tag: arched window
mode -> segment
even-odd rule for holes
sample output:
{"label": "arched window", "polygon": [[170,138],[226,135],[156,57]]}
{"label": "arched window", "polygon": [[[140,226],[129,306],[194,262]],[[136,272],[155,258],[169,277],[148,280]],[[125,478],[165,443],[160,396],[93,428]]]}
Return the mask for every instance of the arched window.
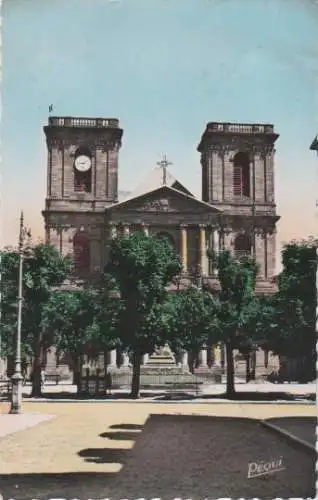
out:
{"label": "arched window", "polygon": [[84,275],[88,273],[90,269],[90,252],[89,241],[87,237],[83,234],[79,232],[74,236],[73,241],[73,251],[74,265],[76,274],[80,275]]}
{"label": "arched window", "polygon": [[92,190],[92,176],[91,159],[92,155],[88,147],[79,147],[75,153],[74,158],[74,192],[83,192],[90,193]]}
{"label": "arched window", "polygon": [[245,256],[250,256],[251,254],[251,239],[248,235],[242,234],[239,235],[235,237],[234,246],[235,256],[238,258]]}
{"label": "arched window", "polygon": [[239,152],[234,156],[233,167],[233,190],[234,196],[246,197],[250,197],[250,168],[249,157],[247,153],[243,152]]}

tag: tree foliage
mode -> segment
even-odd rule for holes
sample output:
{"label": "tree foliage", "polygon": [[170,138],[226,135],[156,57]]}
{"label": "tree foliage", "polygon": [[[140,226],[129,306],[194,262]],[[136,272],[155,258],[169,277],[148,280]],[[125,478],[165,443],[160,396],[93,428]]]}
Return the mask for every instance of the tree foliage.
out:
{"label": "tree foliage", "polygon": [[57,350],[63,352],[80,353],[84,350],[94,349],[95,350],[104,350],[114,346],[114,326],[116,319],[116,308],[118,301],[111,298],[105,300],[104,293],[100,290],[96,288],[88,286],[75,291],[57,291],[51,295],[43,311],[43,319],[42,323],[46,331],[50,332]]}
{"label": "tree foliage", "polygon": [[169,295],[163,306],[162,320],[167,337],[167,341],[173,352],[180,353],[184,350],[193,354],[191,358],[191,372],[193,369],[194,357],[198,352],[202,348],[209,343],[216,343],[218,339],[217,316],[217,311],[218,303],[217,298],[208,292],[196,287],[190,287],[186,289]]}
{"label": "tree foliage", "polygon": [[118,287],[120,298],[120,312],[118,326],[118,336],[124,349],[133,353],[133,368],[132,397],[139,397],[140,368],[141,355],[151,352],[155,346],[162,346],[161,330],[155,328],[155,319],[160,308],[167,295],[167,287],[174,277],[180,273],[181,269],[180,260],[166,239],[147,236],[140,232],[131,235],[113,239],[110,251],[109,263],[104,270],[114,278]]}
{"label": "tree foliage", "polygon": [[255,334],[251,324],[257,315],[259,305],[254,293],[257,273],[257,266],[254,260],[247,257],[236,259],[229,251],[225,250],[213,256],[218,270],[218,276],[220,284],[218,315],[218,325],[220,336],[226,346],[227,364],[227,392],[230,397],[234,392],[234,372],[233,349],[237,349],[244,344],[251,344],[250,336]]}
{"label": "tree foliage", "polygon": [[302,356],[312,357],[315,351],[316,333],[315,333],[317,297],[316,282],[317,263],[316,252],[316,243],[313,239],[308,241],[294,242],[285,245],[282,252],[283,269],[278,278],[278,291],[273,298],[272,303],[273,314],[271,322],[277,326],[269,330],[268,339],[268,346],[277,354],[296,358]]}
{"label": "tree foliage", "polygon": [[[28,247],[24,250],[23,261],[23,300],[22,319],[21,342],[23,356],[33,355],[34,361],[33,394],[38,396],[41,390],[40,375],[44,349],[52,345],[53,339],[49,331],[44,329],[43,320],[43,314],[54,288],[60,286],[72,271],[73,265],[72,260],[67,257],[62,257],[54,246],[42,244]],[[19,269],[19,253],[15,250],[3,250],[1,254],[1,292],[2,296],[1,305],[1,330],[3,354],[15,354],[15,345],[17,321],[17,304]]]}

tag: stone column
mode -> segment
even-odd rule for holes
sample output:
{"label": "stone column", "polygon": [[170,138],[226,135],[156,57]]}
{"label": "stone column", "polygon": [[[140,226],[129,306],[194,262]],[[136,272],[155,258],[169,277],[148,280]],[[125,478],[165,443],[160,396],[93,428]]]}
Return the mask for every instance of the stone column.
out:
{"label": "stone column", "polygon": [[233,253],[232,242],[232,230],[229,228],[225,228],[224,233],[224,249],[229,251],[232,253]]}
{"label": "stone column", "polygon": [[109,366],[112,367],[116,367],[117,357],[117,351],[118,350],[114,349],[109,352]]}
{"label": "stone column", "polygon": [[265,271],[267,275],[267,261],[265,264],[266,258],[267,248],[267,240],[265,245],[265,235],[262,230],[258,229],[255,233],[255,259],[259,266],[259,277],[264,278],[265,276]]}
{"label": "stone column", "polygon": [[[220,238],[219,231],[216,229],[214,229],[213,232],[214,247],[214,251],[217,255],[219,253],[220,247]],[[213,266],[213,276],[216,277],[217,277],[218,273],[218,270],[215,264]]]}
{"label": "stone column", "polygon": [[149,236],[149,226],[145,225],[147,224],[142,224],[142,229],[145,235],[148,236]]}
{"label": "stone column", "polygon": [[219,345],[218,344],[214,346],[214,365],[218,367],[221,367],[221,349]]}
{"label": "stone column", "polygon": [[129,365],[129,357],[127,353],[122,353],[122,367],[128,367]]}
{"label": "stone column", "polygon": [[186,351],[185,350],[182,354],[181,363],[183,367],[188,367],[188,352]]}
{"label": "stone column", "polygon": [[110,223],[110,238],[113,239],[117,237],[117,227],[115,223]]}
{"label": "stone column", "polygon": [[207,350],[205,347],[203,350],[202,348],[199,354],[200,366],[201,367],[206,367],[207,365]]}
{"label": "stone column", "polygon": [[64,256],[73,254],[73,239],[75,235],[76,231],[76,229],[66,225],[61,228],[62,230],[62,255]]}
{"label": "stone column", "polygon": [[125,223],[127,224],[124,224],[123,228],[123,232],[124,236],[128,236],[130,232],[130,229],[129,224]]}
{"label": "stone column", "polygon": [[[212,228],[210,228],[209,233],[209,237],[208,235],[209,241],[209,251],[215,252],[215,240],[214,229]],[[213,269],[214,267],[213,262],[211,257],[209,255],[208,264],[208,275],[211,276],[213,275]]]}
{"label": "stone column", "polygon": [[183,225],[181,227],[181,257],[183,268],[183,272],[186,273],[187,271],[187,255],[188,251],[187,246],[187,226]]}
{"label": "stone column", "polygon": [[111,240],[116,238],[117,236],[117,227],[115,223],[114,222],[110,222],[107,227],[105,238],[105,252],[103,256],[103,263],[105,264],[109,261],[109,257],[111,244]]}
{"label": "stone column", "polygon": [[204,225],[200,225],[200,264],[202,276],[206,274],[206,230]]}
{"label": "stone column", "polygon": [[49,235],[50,240],[50,244],[54,246],[59,252],[60,250],[60,234],[58,228],[51,228],[49,229],[50,233],[50,237]]}
{"label": "stone column", "polygon": [[224,230],[222,229],[220,229],[217,231],[218,235],[218,243],[217,247],[219,252],[223,250],[224,248]]}

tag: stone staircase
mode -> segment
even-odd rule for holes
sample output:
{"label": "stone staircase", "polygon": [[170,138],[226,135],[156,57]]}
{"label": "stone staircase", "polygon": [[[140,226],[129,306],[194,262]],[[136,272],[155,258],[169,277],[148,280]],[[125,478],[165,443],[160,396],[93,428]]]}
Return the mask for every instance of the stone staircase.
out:
{"label": "stone staircase", "polygon": [[168,346],[165,346],[154,353],[150,356],[146,364],[141,366],[141,373],[146,375],[147,374],[159,374],[168,373],[171,375],[176,375],[184,373],[188,371],[187,367],[180,367],[176,365],[175,357]]}

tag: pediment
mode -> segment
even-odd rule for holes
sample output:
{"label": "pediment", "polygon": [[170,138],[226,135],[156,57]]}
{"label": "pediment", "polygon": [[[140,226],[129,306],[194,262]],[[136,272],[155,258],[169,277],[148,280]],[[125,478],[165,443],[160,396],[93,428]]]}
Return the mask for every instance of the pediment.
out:
{"label": "pediment", "polygon": [[134,212],[153,213],[191,213],[195,214],[206,213],[217,213],[220,211],[206,203],[199,200],[190,195],[167,186],[164,186],[153,191],[117,204],[109,208],[108,211]]}

